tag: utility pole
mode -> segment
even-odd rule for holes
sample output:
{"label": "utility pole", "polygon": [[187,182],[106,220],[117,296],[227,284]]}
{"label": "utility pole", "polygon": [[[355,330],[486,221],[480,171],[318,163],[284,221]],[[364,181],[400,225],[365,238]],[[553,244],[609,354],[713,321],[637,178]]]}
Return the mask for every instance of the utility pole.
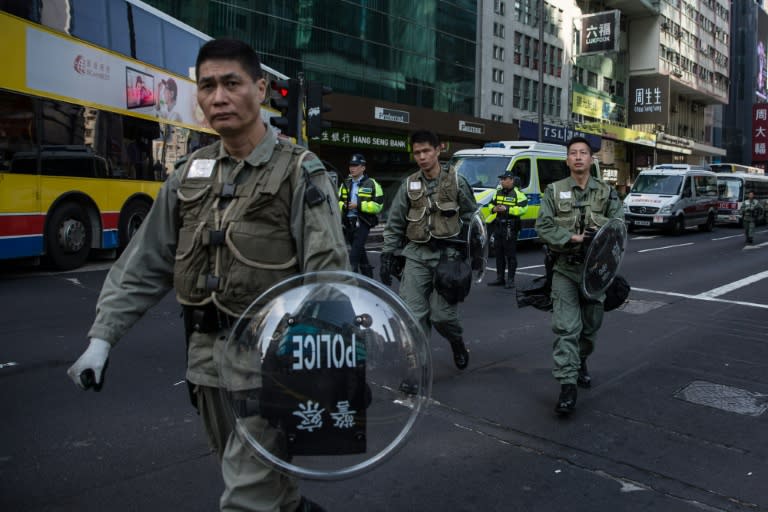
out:
{"label": "utility pole", "polygon": [[538,21],[538,51],[539,55],[538,78],[538,85],[537,89],[538,101],[537,109],[538,119],[538,141],[543,142],[544,106],[544,21],[544,15],[545,11],[544,6],[544,0],[538,0],[538,13],[537,17]]}

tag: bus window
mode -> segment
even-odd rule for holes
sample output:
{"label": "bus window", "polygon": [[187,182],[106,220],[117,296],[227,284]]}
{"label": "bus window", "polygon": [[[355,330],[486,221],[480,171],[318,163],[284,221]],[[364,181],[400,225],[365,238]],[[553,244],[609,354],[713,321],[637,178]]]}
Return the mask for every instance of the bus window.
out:
{"label": "bus window", "polygon": [[94,178],[94,172],[93,156],[89,157],[85,155],[68,157],[56,156],[48,157],[44,151],[41,155],[41,174],[47,176],[60,176],[71,177]]}

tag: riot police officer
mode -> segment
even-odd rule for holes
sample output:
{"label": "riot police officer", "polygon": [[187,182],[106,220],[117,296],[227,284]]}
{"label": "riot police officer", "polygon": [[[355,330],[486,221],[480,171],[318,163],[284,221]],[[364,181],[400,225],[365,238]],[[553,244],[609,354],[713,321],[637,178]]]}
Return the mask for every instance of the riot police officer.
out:
{"label": "riot police officer", "polygon": [[[259,295],[288,276],[321,270],[347,269],[348,264],[334,188],[321,161],[309,151],[277,137],[259,113],[268,91],[258,55],[245,42],[217,38],[200,47],[196,63],[197,100],[207,120],[222,139],[191,154],[167,179],[143,224],[108,274],[99,297],[88,347],[67,373],[82,388],[100,388],[111,349],[144,314],[174,288],[188,327],[186,378],[213,450],[220,462],[225,487],[219,504],[222,510],[322,510],[301,496],[296,479],[279,473],[254,456],[234,430],[221,391],[219,368],[213,354],[221,352],[236,320]],[[274,430],[261,420],[262,436],[276,445]]]}
{"label": "riot police officer", "polygon": [[[489,219],[493,219],[497,280],[489,283],[488,286],[503,286],[508,289],[513,287],[517,264],[516,253],[516,246],[521,224],[521,217],[527,210],[528,198],[516,185],[514,173],[507,171],[499,177],[501,183],[489,205],[492,213]],[[508,271],[508,275],[505,279],[505,271]]]}
{"label": "riot police officer", "polygon": [[591,387],[591,378],[587,369],[587,358],[593,352],[598,330],[602,324],[604,295],[598,300],[590,300],[582,296],[581,283],[584,270],[585,247],[594,231],[612,218],[623,219],[623,208],[615,189],[591,176],[592,150],[587,140],[582,137],[574,137],[568,142],[566,163],[570,170],[570,176],[548,185],[543,197],[535,227],[541,239],[547,244],[554,258],[551,296],[553,304],[552,328],[556,337],[553,348],[554,369],[552,374],[562,386],[555,409],[558,414],[569,415],[575,408],[577,396],[577,385],[586,388]]}
{"label": "riot police officer", "polygon": [[446,297],[439,291],[445,289],[438,280],[441,274],[438,270],[443,263],[447,264],[464,258],[461,252],[462,246],[452,242],[458,240],[464,225],[468,225],[478,208],[469,183],[451,167],[443,169],[439,160],[441,145],[437,134],[431,131],[420,130],[411,134],[412,153],[419,169],[406,178],[393,199],[384,232],[384,244],[382,250],[380,276],[384,284],[391,284],[396,262],[395,251],[403,246],[402,255],[405,261],[399,293],[428,336],[432,326],[450,342],[455,366],[462,371],[468,366],[469,353],[463,340],[463,329],[458,313],[458,306],[456,297]]}
{"label": "riot police officer", "polygon": [[752,244],[754,235],[756,222],[762,214],[762,207],[759,201],[755,199],[755,195],[753,190],[749,190],[747,193],[747,197],[742,203],[740,210],[742,217],[742,221],[745,232],[746,243]]}
{"label": "riot police officer", "polygon": [[366,175],[366,160],[362,154],[356,152],[349,161],[349,176],[341,185],[339,191],[339,205],[342,215],[342,221],[346,238],[350,248],[350,263],[353,271],[359,272],[368,277],[373,277],[373,268],[369,262],[365,245],[371,228],[378,224],[378,216],[383,206],[384,198],[383,191],[378,182]]}

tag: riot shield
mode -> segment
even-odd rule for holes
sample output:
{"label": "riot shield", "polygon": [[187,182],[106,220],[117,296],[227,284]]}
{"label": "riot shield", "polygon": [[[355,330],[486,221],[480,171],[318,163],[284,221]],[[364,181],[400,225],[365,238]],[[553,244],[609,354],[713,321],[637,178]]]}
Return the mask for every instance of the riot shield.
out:
{"label": "riot shield", "polygon": [[626,224],[620,219],[611,219],[598,230],[590,243],[585,256],[581,286],[581,290],[586,298],[594,300],[598,299],[610,285],[617,273],[624,255],[627,238]]}
{"label": "riot shield", "polygon": [[482,282],[486,271],[489,249],[489,238],[485,224],[479,210],[473,216],[469,224],[467,244],[469,260],[473,273],[474,280],[478,284]]}
{"label": "riot shield", "polygon": [[294,276],[274,286],[253,302],[234,327],[221,352],[219,364],[222,391],[230,407],[234,430],[259,458],[281,472],[304,478],[327,480],[348,478],[373,467],[385,460],[403,445],[428,402],[431,385],[431,362],[427,338],[401,299],[387,287],[362,275],[338,271],[327,271]]}

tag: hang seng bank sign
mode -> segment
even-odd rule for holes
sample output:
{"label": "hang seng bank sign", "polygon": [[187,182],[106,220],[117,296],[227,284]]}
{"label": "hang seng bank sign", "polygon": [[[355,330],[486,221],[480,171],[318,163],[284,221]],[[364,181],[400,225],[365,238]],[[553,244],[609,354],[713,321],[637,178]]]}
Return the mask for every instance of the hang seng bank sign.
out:
{"label": "hang seng bank sign", "polygon": [[313,138],[313,141],[317,141],[322,144],[355,148],[381,150],[401,152],[410,152],[408,137],[404,135],[386,134],[367,132],[338,129],[325,129],[319,137]]}

